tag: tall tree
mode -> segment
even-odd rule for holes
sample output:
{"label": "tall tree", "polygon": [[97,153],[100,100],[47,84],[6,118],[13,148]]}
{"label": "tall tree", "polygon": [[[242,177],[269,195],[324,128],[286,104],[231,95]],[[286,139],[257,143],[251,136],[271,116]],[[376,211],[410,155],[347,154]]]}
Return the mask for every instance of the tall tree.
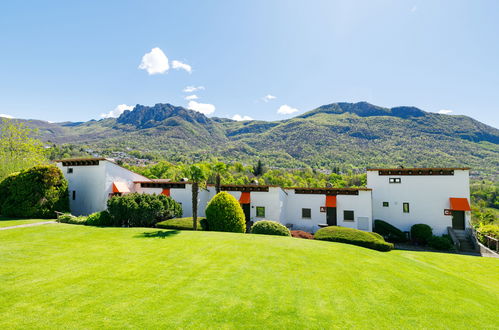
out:
{"label": "tall tree", "polygon": [[204,186],[205,182],[207,178],[207,173],[205,169],[197,165],[192,165],[189,169],[190,180],[192,183],[192,201],[193,223],[193,229],[197,231],[197,223],[198,201],[198,195],[200,186]]}
{"label": "tall tree", "polygon": [[40,164],[46,161],[43,143],[39,140],[32,137],[37,131],[30,128],[24,124],[11,119],[1,118],[0,125],[0,179],[1,179],[14,172]]}
{"label": "tall tree", "polygon": [[259,158],[257,165],[253,167],[253,174],[256,176],[260,176],[264,174],[264,167],[262,162]]}
{"label": "tall tree", "polygon": [[218,162],[213,165],[212,170],[215,174],[215,186],[217,195],[220,192],[221,188],[221,175],[225,174],[227,171],[227,166],[224,164],[226,163]]}

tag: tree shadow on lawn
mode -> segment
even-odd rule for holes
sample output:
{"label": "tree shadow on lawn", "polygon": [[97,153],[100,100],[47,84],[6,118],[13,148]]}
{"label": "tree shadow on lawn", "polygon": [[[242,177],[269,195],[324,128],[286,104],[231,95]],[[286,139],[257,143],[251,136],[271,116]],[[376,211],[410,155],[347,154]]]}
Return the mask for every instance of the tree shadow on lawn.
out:
{"label": "tree shadow on lawn", "polygon": [[162,239],[179,234],[181,232],[177,230],[157,230],[159,231],[148,232],[144,232],[133,237],[138,238],[162,238]]}

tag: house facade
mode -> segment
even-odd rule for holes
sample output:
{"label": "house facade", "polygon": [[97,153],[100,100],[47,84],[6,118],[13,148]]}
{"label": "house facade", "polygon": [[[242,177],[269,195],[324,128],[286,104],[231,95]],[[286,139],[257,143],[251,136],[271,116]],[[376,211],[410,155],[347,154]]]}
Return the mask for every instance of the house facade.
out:
{"label": "house facade", "polygon": [[[321,227],[334,225],[348,227],[373,232],[373,219],[380,219],[390,223],[403,231],[408,231],[413,224],[425,223],[431,226],[435,234],[444,234],[448,226],[458,229],[468,227],[470,218],[469,205],[469,169],[464,168],[438,169],[368,169],[367,174],[367,188],[307,188],[301,187],[285,188],[269,185],[222,185],[221,190],[226,191],[239,201],[244,212],[247,224],[265,219],[277,221],[291,229],[315,232]],[[192,217],[192,184],[188,182],[173,182],[164,179],[158,180],[150,179],[124,168],[105,158],[89,158],[87,159],[66,159],[57,162],[57,166],[61,169],[69,183],[70,205],[72,213],[76,215],[88,214],[106,209],[108,199],[115,194],[124,194],[132,192],[166,195],[181,203],[184,217]],[[208,185],[198,193],[198,216],[205,216],[205,209],[208,203],[216,194],[215,185]]]}

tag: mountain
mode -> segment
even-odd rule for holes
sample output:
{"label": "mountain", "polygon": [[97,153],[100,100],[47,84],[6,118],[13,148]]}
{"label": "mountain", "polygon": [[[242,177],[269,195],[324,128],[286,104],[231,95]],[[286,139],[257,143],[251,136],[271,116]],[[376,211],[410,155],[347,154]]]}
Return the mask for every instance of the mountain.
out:
{"label": "mountain", "polygon": [[151,154],[174,161],[202,160],[216,157],[227,160],[235,160],[253,163],[258,156],[268,165],[289,168],[310,166],[316,168],[351,165],[355,167],[382,166],[468,166],[483,173],[498,175],[499,163],[499,130],[479,122],[469,117],[431,113],[414,107],[402,107],[386,108],[373,105],[366,102],[353,103],[336,103],[325,105],[290,119],[270,122],[256,120],[241,122],[223,118],[209,118],[197,112],[168,104],[157,104],[151,107],[137,104],[132,111],[125,111],[120,117],[80,123],[67,123],[51,124],[39,121],[27,121],[28,125],[39,128],[42,139],[59,144],[69,143],[88,147],[105,155],[113,151],[135,150],[137,154]]}

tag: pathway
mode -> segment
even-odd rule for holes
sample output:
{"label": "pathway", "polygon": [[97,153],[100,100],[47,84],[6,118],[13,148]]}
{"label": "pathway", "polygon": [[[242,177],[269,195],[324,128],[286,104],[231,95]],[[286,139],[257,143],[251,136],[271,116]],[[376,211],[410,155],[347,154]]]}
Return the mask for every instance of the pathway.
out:
{"label": "pathway", "polygon": [[46,222],[42,222],[27,224],[20,225],[5,227],[1,227],[0,230],[5,230],[17,228],[28,227],[42,225],[47,224],[56,223],[56,221],[44,221]]}

